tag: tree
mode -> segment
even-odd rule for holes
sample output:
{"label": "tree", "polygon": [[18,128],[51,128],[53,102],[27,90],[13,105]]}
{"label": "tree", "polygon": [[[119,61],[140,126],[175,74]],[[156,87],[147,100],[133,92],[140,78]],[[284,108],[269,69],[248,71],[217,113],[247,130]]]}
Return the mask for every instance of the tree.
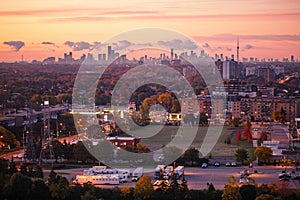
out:
{"label": "tree", "polygon": [[5,128],[1,126],[0,127],[0,137],[1,135],[0,143],[0,147],[4,147],[8,148],[8,147],[12,148],[16,148],[20,147],[20,142],[17,140],[15,135],[11,132]]}
{"label": "tree", "polygon": [[9,169],[8,174],[12,175],[17,172],[16,163],[13,161],[12,160],[9,164]]}
{"label": "tree", "polygon": [[55,172],[54,171],[52,168],[48,176],[48,185],[50,185],[56,183],[57,177],[57,173]]}
{"label": "tree", "polygon": [[179,188],[184,198],[185,199],[189,199],[190,197],[190,192],[188,188],[188,184],[186,178],[185,180],[185,176],[183,173],[182,177],[182,181],[180,185],[180,188]]}
{"label": "tree", "polygon": [[50,194],[49,188],[42,179],[34,179],[32,185],[32,190],[31,199],[39,200],[42,199],[50,199],[51,195]]}
{"label": "tree", "polygon": [[236,158],[237,163],[238,162],[241,162],[243,166],[245,160],[247,160],[249,158],[248,153],[248,151],[244,149],[237,149],[235,154]]}
{"label": "tree", "polygon": [[251,141],[252,137],[252,136],[250,131],[251,125],[252,127],[251,122],[247,121],[246,126],[245,124],[244,132],[243,133],[245,137],[248,141],[249,143]]}
{"label": "tree", "polygon": [[258,196],[254,199],[257,200],[274,200],[275,199],[274,196],[273,196],[269,194],[262,194]]}
{"label": "tree", "polygon": [[126,200],[130,198],[130,194],[131,194],[130,188],[126,186],[122,186],[121,190],[120,191],[122,199]]}
{"label": "tree", "polygon": [[185,162],[190,161],[191,161],[192,166],[195,164],[193,163],[199,161],[199,150],[198,150],[195,148],[189,148],[189,150],[188,148],[182,156],[182,158]]}
{"label": "tree", "polygon": [[236,140],[239,145],[239,141],[241,140],[241,131],[239,129],[236,134]]}
{"label": "tree", "polygon": [[52,140],[52,144],[55,157],[56,163],[58,158],[58,157],[62,157],[64,152],[64,145],[60,142],[58,140],[54,140],[53,142]]}
{"label": "tree", "polygon": [[12,175],[6,189],[5,193],[9,200],[10,199],[21,200],[26,199],[30,199],[31,192],[32,182],[30,178],[20,173],[16,173]]}
{"label": "tree", "polygon": [[242,185],[240,188],[240,190],[241,200],[255,200],[256,196],[256,187],[254,185],[246,184],[247,185]]}
{"label": "tree", "polygon": [[210,192],[215,191],[215,188],[213,184],[211,182],[208,187],[208,191]]}
{"label": "tree", "polygon": [[6,160],[2,158],[0,158],[0,199],[4,199],[3,194],[3,190],[4,186],[8,180],[8,174],[7,176],[8,170],[8,160]]}
{"label": "tree", "polygon": [[254,154],[258,159],[259,162],[264,162],[262,163],[269,162],[270,162],[273,156],[272,154],[272,150],[268,147],[262,146],[260,146],[256,148],[254,152]]}
{"label": "tree", "polygon": [[54,199],[68,199],[66,198],[70,195],[70,191],[71,189],[67,180],[65,177],[57,176],[57,180],[56,183],[50,185],[49,188],[51,193],[51,197]]}
{"label": "tree", "polygon": [[272,117],[275,122],[280,122],[282,123],[286,121],[285,118],[286,120],[286,111],[282,108],[279,110],[277,110],[272,113]]}
{"label": "tree", "polygon": [[222,196],[222,200],[240,200],[241,197],[240,194],[238,185],[237,185],[234,177],[232,175],[229,179],[227,184],[225,185],[224,190]]}
{"label": "tree", "polygon": [[148,176],[144,175],[136,182],[136,184],[134,188],[134,195],[136,199],[151,199],[151,195],[152,195],[154,191],[153,186],[151,182],[151,180]]}
{"label": "tree", "polygon": [[93,160],[94,158],[87,149],[83,143],[84,142],[79,141],[74,147],[73,151],[73,155],[75,160],[84,162],[88,160]]}

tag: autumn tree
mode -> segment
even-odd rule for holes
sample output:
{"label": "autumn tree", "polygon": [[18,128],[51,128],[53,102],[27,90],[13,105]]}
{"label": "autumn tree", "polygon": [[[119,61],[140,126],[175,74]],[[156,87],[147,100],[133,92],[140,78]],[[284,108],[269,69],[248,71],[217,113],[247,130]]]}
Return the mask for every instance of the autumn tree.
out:
{"label": "autumn tree", "polygon": [[245,124],[244,133],[243,131],[244,136],[248,141],[249,143],[251,141],[252,137],[250,129],[252,125],[251,126],[251,122],[247,121],[246,126]]}
{"label": "autumn tree", "polygon": [[136,182],[136,184],[134,188],[134,195],[136,199],[143,199],[141,200],[151,199],[151,197],[154,191],[153,186],[151,182],[151,180],[148,176],[144,175]]}
{"label": "autumn tree", "polygon": [[238,162],[241,162],[243,166],[245,160],[247,160],[249,158],[248,153],[248,151],[244,149],[237,149],[235,154],[236,158],[237,163]]}
{"label": "autumn tree", "polygon": [[275,122],[281,122],[281,123],[285,122],[286,116],[286,112],[282,107],[280,110],[276,110],[272,113],[272,117]]}
{"label": "autumn tree", "polygon": [[121,194],[120,194],[122,198],[122,199],[126,200],[130,198],[131,192],[130,188],[124,185],[124,187],[123,185],[120,191]]}
{"label": "autumn tree", "polygon": [[267,194],[262,194],[258,196],[254,199],[257,200],[275,200],[275,197],[273,195]]}
{"label": "autumn tree", "polygon": [[264,162],[262,163],[269,162],[270,162],[273,156],[272,151],[269,147],[261,146],[260,146],[255,149],[254,154],[258,159],[259,162]]}
{"label": "autumn tree", "polygon": [[237,185],[235,180],[233,176],[232,175],[229,179],[227,184],[225,185],[224,190],[222,196],[222,200],[240,200],[241,197],[240,194],[238,185]]}
{"label": "autumn tree", "polygon": [[238,145],[239,143],[239,142],[241,139],[241,131],[239,129],[236,134],[236,139]]}
{"label": "autumn tree", "polygon": [[165,107],[168,112],[171,112],[172,104],[172,103],[173,98],[170,93],[163,93],[159,95],[157,99],[160,104]]}

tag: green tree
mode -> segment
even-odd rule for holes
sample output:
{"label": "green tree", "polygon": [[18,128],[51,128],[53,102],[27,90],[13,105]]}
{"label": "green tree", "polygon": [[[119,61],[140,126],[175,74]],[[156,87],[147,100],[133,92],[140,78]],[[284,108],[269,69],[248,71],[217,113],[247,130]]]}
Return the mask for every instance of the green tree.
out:
{"label": "green tree", "polygon": [[248,151],[244,149],[237,149],[235,154],[236,158],[237,163],[238,162],[241,162],[243,166],[245,160],[247,160],[249,158],[248,153]]}
{"label": "green tree", "polygon": [[198,150],[195,148],[189,148],[189,150],[188,148],[182,156],[182,158],[185,162],[190,161],[192,165],[193,166],[195,162],[198,162],[199,160],[199,150]]}
{"label": "green tree", "polygon": [[136,182],[136,184],[134,188],[134,195],[136,199],[151,199],[151,197],[154,191],[153,186],[151,182],[151,180],[148,176],[144,175]]}
{"label": "green tree", "polygon": [[11,177],[6,189],[5,193],[8,198],[9,199],[22,200],[26,199],[30,199],[31,192],[32,182],[30,178],[20,173],[14,173]]}
{"label": "green tree", "polygon": [[3,194],[3,190],[4,186],[9,179],[8,174],[8,161],[2,158],[0,158],[0,199],[4,199]]}
{"label": "green tree", "polygon": [[73,155],[75,160],[84,162],[88,160],[94,160],[94,158],[87,149],[83,143],[83,142],[80,141],[74,146],[73,151]]}
{"label": "green tree", "polygon": [[69,197],[71,189],[67,180],[65,177],[57,176],[57,178],[56,183],[50,185],[49,188],[51,193],[51,197],[54,199],[67,199]]}
{"label": "green tree", "polygon": [[31,199],[34,200],[46,199],[50,199],[51,195],[50,194],[49,188],[42,179],[34,179],[32,185],[32,190]]}
{"label": "green tree", "polygon": [[50,185],[56,183],[57,179],[57,174],[52,168],[48,176],[48,185]]}
{"label": "green tree", "polygon": [[247,185],[242,185],[240,188],[240,190],[241,200],[255,200],[257,191],[256,192],[256,187],[254,185],[246,184]]}
{"label": "green tree", "polygon": [[186,179],[185,180],[185,176],[183,173],[182,177],[182,181],[179,188],[181,192],[183,197],[185,198],[183,199],[190,199],[190,192],[188,188],[188,183]]}
{"label": "green tree", "polygon": [[272,150],[268,147],[262,146],[260,146],[256,148],[254,152],[254,154],[258,159],[259,162],[264,162],[262,163],[269,162],[270,162],[273,156],[272,154]]}

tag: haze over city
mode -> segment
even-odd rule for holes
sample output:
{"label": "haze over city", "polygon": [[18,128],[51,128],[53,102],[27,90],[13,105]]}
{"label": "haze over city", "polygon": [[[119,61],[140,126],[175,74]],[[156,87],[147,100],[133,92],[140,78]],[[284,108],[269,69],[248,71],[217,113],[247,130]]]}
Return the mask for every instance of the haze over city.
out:
{"label": "haze over city", "polygon": [[74,57],[79,57],[93,48],[95,44],[102,43],[118,33],[144,27],[157,27],[171,29],[183,33],[195,40],[208,53],[212,56],[216,53],[230,56],[235,53],[237,37],[240,41],[240,57],[272,58],[281,60],[294,54],[295,60],[299,59],[300,45],[299,25],[300,5],[297,0],[281,1],[261,0],[239,2],[234,0],[226,1],[222,0],[208,1],[171,1],[167,0],[156,2],[144,0],[140,1],[135,0],[131,1],[122,0],[114,4],[108,1],[95,1],[91,0],[74,2],[69,0],[45,2],[33,0],[19,2],[15,0],[9,1],[1,1],[0,18],[1,27],[0,56],[0,61],[20,61],[22,57],[27,61],[43,59],[50,56],[60,57],[65,52],[73,51]]}

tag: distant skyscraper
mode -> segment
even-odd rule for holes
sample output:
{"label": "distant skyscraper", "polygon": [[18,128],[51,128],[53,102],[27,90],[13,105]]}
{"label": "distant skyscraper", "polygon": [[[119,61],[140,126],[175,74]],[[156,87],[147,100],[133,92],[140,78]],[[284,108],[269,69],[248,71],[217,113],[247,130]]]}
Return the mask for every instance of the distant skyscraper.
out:
{"label": "distant skyscraper", "polygon": [[239,39],[238,37],[237,44],[237,60],[239,63]]}
{"label": "distant skyscraper", "polygon": [[171,60],[175,59],[174,58],[174,55],[173,48],[171,50]]}
{"label": "distant skyscraper", "polygon": [[291,55],[291,62],[294,62],[294,57],[295,56]]}
{"label": "distant skyscraper", "polygon": [[108,46],[108,60],[111,60],[112,54],[112,47],[110,46]]}

